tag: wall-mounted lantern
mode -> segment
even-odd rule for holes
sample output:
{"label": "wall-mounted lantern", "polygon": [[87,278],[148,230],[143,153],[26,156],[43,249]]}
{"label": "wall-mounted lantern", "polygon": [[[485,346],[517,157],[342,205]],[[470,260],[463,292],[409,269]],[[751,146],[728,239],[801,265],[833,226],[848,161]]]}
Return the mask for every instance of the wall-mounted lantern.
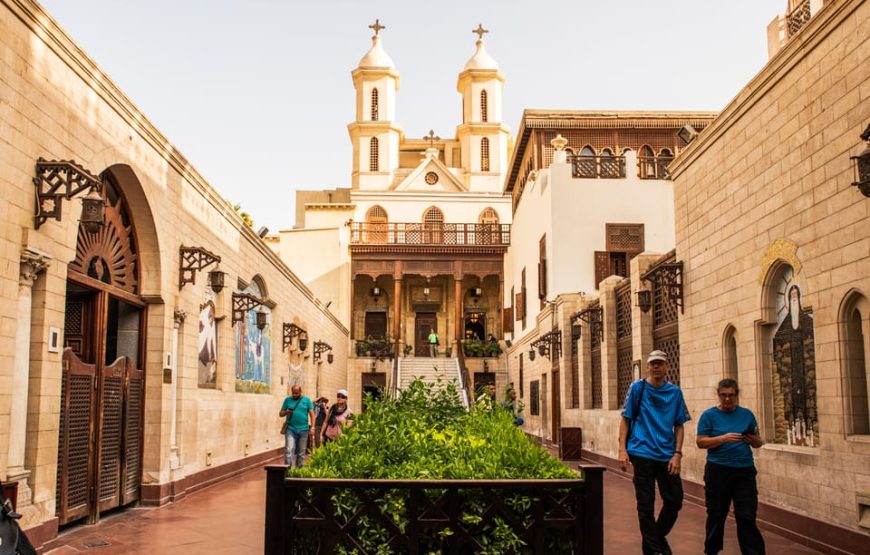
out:
{"label": "wall-mounted lantern", "polygon": [[256,324],[257,328],[261,331],[265,328],[268,322],[268,317],[267,313],[260,308],[256,313]]}
{"label": "wall-mounted lantern", "polygon": [[212,270],[208,272],[208,283],[211,289],[217,294],[221,292],[224,287],[225,281],[225,277],[226,273],[220,270],[219,265]]}
{"label": "wall-mounted lantern", "polygon": [[35,209],[34,222],[36,230],[51,217],[61,222],[62,200],[72,198],[86,191],[86,196],[82,199],[83,207],[80,223],[86,232],[95,233],[101,229],[105,222],[105,202],[102,196],[102,183],[100,179],[72,161],[49,161],[40,157],[37,161],[36,172],[33,182],[37,189],[37,201]]}
{"label": "wall-mounted lantern", "polygon": [[303,330],[302,334],[299,335],[298,342],[298,347],[300,352],[304,352],[307,350],[308,342],[308,337],[307,332]]}
{"label": "wall-mounted lantern", "polygon": [[652,292],[648,290],[638,290],[636,293],[636,306],[640,308],[642,312],[646,313],[651,309],[652,305]]}
{"label": "wall-mounted lantern", "polygon": [[534,360],[532,354],[536,348],[539,355],[549,358],[554,357],[559,358],[561,355],[561,330],[554,330],[541,336],[536,340],[531,343],[530,359]]}
{"label": "wall-mounted lantern", "polygon": [[870,123],[867,128],[859,137],[867,143],[866,147],[859,155],[849,158],[853,161],[854,175],[854,180],[852,185],[858,188],[865,197],[870,197]]}
{"label": "wall-mounted lantern", "polygon": [[292,341],[293,337],[300,336],[300,342],[301,340],[301,335],[305,333],[303,329],[297,325],[292,323],[286,323],[286,321],[283,325],[283,341],[282,350],[286,350],[290,346],[292,352]]}
{"label": "wall-mounted lantern", "polygon": [[[246,293],[234,293],[232,295],[232,313],[231,324],[234,325],[238,322],[244,321],[246,312],[261,306],[264,304],[264,301]],[[265,327],[266,321],[264,312],[260,311],[257,314],[257,326],[262,330],[260,326],[260,314],[263,314],[263,327]]]}
{"label": "wall-mounted lantern", "polygon": [[[196,272],[201,271],[213,264],[220,264],[221,257],[201,247],[188,247],[181,245],[179,249],[179,255],[180,259],[179,268],[179,289],[182,289],[185,284],[189,283],[195,285]],[[209,284],[216,293],[220,291],[223,287],[224,280],[223,273],[216,267],[213,271],[208,273]],[[219,280],[219,287],[215,290],[215,279]],[[215,271],[222,275],[218,278],[212,275]]]}
{"label": "wall-mounted lantern", "polygon": [[330,345],[322,341],[314,341],[314,355],[313,357],[314,361],[321,361],[322,353],[329,352],[327,358],[328,363],[332,364],[333,360],[333,356],[331,352],[334,349]]}
{"label": "wall-mounted lantern", "polygon": [[529,359],[530,361],[534,361],[536,357],[536,352],[534,348],[531,348],[528,354]]}
{"label": "wall-mounted lantern", "polygon": [[376,286],[372,288],[370,292],[371,296],[375,297],[379,297],[380,296],[382,292],[380,288]]}

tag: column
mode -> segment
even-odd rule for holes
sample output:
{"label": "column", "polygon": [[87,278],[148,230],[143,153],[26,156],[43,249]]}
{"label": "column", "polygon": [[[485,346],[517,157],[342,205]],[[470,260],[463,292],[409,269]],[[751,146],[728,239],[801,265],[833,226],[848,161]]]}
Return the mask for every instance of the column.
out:
{"label": "column", "polygon": [[178,346],[180,329],[186,317],[185,311],[180,309],[175,309],[173,316],[173,325],[171,341],[171,378],[170,431],[170,453],[169,458],[170,470],[176,470],[181,466],[177,439],[177,411],[178,385],[178,370],[179,364],[178,360],[179,350]]}
{"label": "column", "polygon": [[396,353],[401,352],[400,348],[401,340],[401,296],[402,292],[401,288],[402,280],[399,278],[394,276],[394,280],[393,321],[393,335],[396,346]]}
{"label": "column", "polygon": [[50,256],[28,247],[21,256],[17,308],[17,326],[13,372],[7,467],[7,481],[19,481],[18,507],[30,505],[31,496],[27,481],[31,471],[24,469],[29,385],[32,308],[32,288],[40,273],[49,265]]}
{"label": "column", "polygon": [[454,330],[454,340],[455,344],[454,351],[458,355],[458,350],[462,348],[463,330],[463,308],[462,281],[462,277],[454,274],[455,317]]}
{"label": "column", "polygon": [[495,337],[498,338],[503,339],[505,334],[504,327],[504,312],[505,308],[504,295],[504,280],[503,269],[499,274],[499,283],[498,300],[496,326],[496,330]]}

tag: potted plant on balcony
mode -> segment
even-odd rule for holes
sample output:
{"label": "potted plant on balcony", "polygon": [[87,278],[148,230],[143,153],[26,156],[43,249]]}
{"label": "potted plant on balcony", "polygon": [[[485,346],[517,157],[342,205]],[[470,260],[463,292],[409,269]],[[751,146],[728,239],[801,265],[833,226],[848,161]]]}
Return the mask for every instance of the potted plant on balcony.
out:
{"label": "potted plant on balcony", "polygon": [[498,357],[502,352],[500,345],[497,341],[489,341],[483,345],[483,356],[488,357]]}
{"label": "potted plant on balcony", "polygon": [[466,357],[479,357],[484,354],[483,345],[481,341],[477,339],[474,338],[470,339],[466,339],[463,343],[463,352]]}
{"label": "potted plant on balcony", "polygon": [[359,358],[359,356],[368,356],[371,350],[371,344],[366,340],[358,340],[356,343],[356,354]]}
{"label": "potted plant on balcony", "polygon": [[403,347],[403,354],[405,358],[411,353],[413,349],[412,345],[406,343]]}

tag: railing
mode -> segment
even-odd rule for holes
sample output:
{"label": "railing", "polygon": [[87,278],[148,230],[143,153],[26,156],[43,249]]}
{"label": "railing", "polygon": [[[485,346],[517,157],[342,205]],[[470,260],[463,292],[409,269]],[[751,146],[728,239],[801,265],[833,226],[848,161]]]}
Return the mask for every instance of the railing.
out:
{"label": "railing", "polygon": [[603,466],[581,465],[583,479],[533,480],[383,480],[286,478],[287,466],[267,466],[265,533],[265,555],[280,555],[295,553],[336,553],[339,546],[363,555],[375,552],[363,548],[359,540],[363,533],[378,532],[378,548],[388,548],[392,552],[415,554],[436,551],[444,553],[467,553],[483,551],[488,546],[481,540],[497,517],[534,553],[566,553],[598,555],[603,553]]}
{"label": "railing", "polygon": [[510,242],[510,224],[442,223],[385,223],[353,222],[351,226],[350,244],[419,245],[501,246],[508,246]]}
{"label": "railing", "polygon": [[638,176],[642,179],[670,179],[670,175],[667,170],[667,166],[674,159],[671,157],[654,157],[638,156]]}
{"label": "railing", "polygon": [[570,155],[568,158],[572,166],[572,176],[576,178],[622,178],[626,177],[626,164],[624,156],[598,156]]}
{"label": "railing", "polygon": [[355,352],[357,357],[372,357],[381,360],[388,358],[393,358],[394,354],[394,344],[387,339],[383,338],[373,339],[355,340]]}
{"label": "railing", "polygon": [[811,18],[811,13],[810,0],[805,0],[795,7],[791,12],[786,15],[786,24],[788,37],[791,37],[797,33]]}
{"label": "railing", "polygon": [[474,403],[474,397],[472,393],[472,386],[465,359],[465,357],[462,346],[457,346],[457,362],[461,388],[464,399],[464,405],[468,411]]}

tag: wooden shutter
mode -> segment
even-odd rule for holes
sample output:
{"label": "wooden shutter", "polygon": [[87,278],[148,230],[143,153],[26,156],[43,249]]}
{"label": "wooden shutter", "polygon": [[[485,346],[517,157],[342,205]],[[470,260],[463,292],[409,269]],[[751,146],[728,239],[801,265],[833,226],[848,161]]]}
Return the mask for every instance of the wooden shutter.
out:
{"label": "wooden shutter", "polygon": [[93,456],[91,439],[92,429],[92,413],[94,409],[96,370],[95,365],[82,362],[69,347],[64,350],[61,402],[60,434],[57,491],[57,512],[60,524],[64,524],[87,515],[89,510],[89,496],[91,485],[91,460]]}
{"label": "wooden shutter", "polygon": [[595,251],[594,254],[595,282],[596,288],[599,286],[600,282],[610,275],[610,259],[608,251]]}
{"label": "wooden shutter", "polygon": [[525,317],[524,310],[524,305],[523,292],[521,292],[516,294],[515,299],[516,313],[515,320],[521,320]]}
{"label": "wooden shutter", "polygon": [[127,367],[127,373],[125,387],[125,403],[124,442],[124,465],[122,477],[121,504],[125,505],[138,500],[142,469],[142,454],[141,452],[143,427],[144,383],[145,374],[143,370],[134,367],[131,360]]}
{"label": "wooden shutter", "polygon": [[503,333],[513,333],[514,329],[513,324],[514,319],[513,316],[513,307],[505,307],[503,310],[503,321],[502,323]]}

